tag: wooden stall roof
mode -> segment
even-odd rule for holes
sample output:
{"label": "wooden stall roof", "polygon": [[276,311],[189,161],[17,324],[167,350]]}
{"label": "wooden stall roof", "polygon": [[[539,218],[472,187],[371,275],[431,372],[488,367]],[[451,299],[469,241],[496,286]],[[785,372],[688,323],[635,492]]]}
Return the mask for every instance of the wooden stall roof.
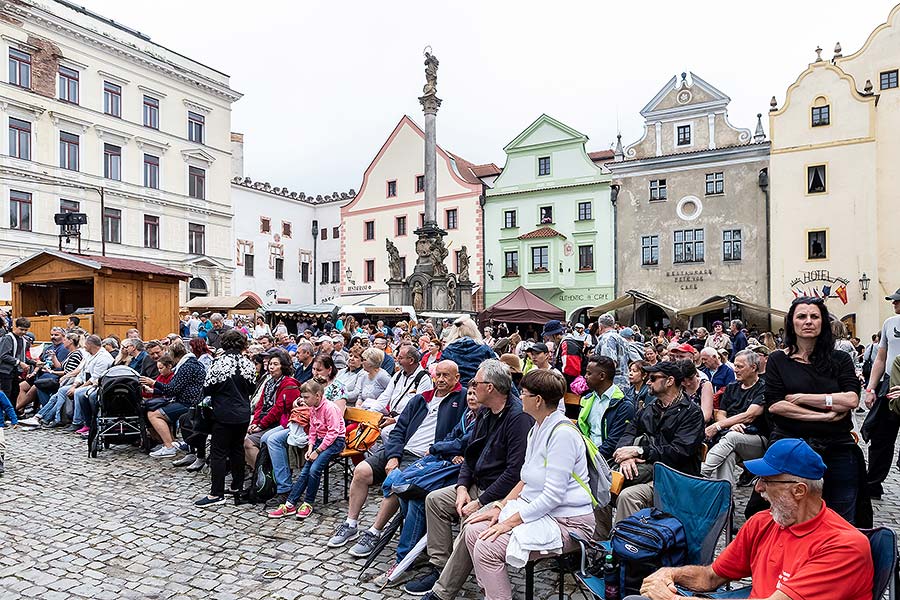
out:
{"label": "wooden stall roof", "polygon": [[0,276],[8,283],[17,276],[28,272],[36,261],[44,258],[53,257],[94,270],[101,270],[105,269],[138,273],[182,279],[189,279],[191,275],[186,273],[148,262],[138,260],[105,256],[85,255],[49,250],[44,250],[30,256],[0,272]]}
{"label": "wooden stall roof", "polygon": [[193,298],[184,305],[188,310],[214,310],[218,309],[225,310],[255,310],[260,308],[260,304],[255,297],[243,296],[208,296]]}

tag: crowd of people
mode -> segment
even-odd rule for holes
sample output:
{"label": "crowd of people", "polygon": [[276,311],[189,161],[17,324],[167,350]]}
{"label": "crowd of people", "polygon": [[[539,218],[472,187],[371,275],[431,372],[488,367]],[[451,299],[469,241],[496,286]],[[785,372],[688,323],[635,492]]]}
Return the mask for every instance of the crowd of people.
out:
{"label": "crowd of people", "polygon": [[[391,573],[427,531],[427,565],[403,587],[411,595],[452,600],[472,572],[489,600],[512,598],[506,564],[521,566],[536,552],[562,553],[574,548],[569,532],[607,540],[614,525],[653,503],[653,467],[657,462],[687,474],[754,486],[738,538],[711,567],[661,572],[647,579],[644,592],[648,598],[671,598],[675,583],[709,590],[722,581],[752,575],[759,597],[777,597],[775,588],[793,590],[786,598],[821,597],[813,565],[829,563],[832,578],[871,573],[871,558],[852,532],[873,523],[872,498],[879,499],[892,459],[900,418],[891,408],[900,397],[900,291],[888,297],[896,313],[866,348],[849,338],[820,298],[797,298],[777,334],[748,331],[738,319],[706,328],[647,330],[618,324],[611,313],[588,325],[549,321],[527,339],[503,325],[480,328],[468,317],[437,323],[356,321],[352,316],[318,323],[304,322],[293,333],[281,321],[270,327],[263,318],[187,315],[179,333],[145,342],[136,330],[103,339],[79,328],[77,320],[53,330],[39,357],[29,355],[28,318],[13,319],[0,339],[0,401],[9,422],[88,435],[98,407],[98,381],[112,365],[127,365],[140,374],[147,422],[155,443],[148,455],[194,472],[210,471],[210,488],[194,504],[212,508],[241,493],[263,447],[271,461],[276,492],[267,503],[267,517],[307,519],[315,510],[318,486],[334,458],[350,445],[357,423],[346,419],[349,406],[379,414],[380,438],[353,467],[347,510],[326,544],[362,558],[374,552],[390,519],[400,511],[404,518]],[[803,548],[821,562],[791,563],[791,583],[768,576],[795,559],[784,552],[778,565],[760,566],[758,551],[772,545],[772,527],[815,529],[844,542]],[[409,483],[431,463],[440,463],[444,479],[420,490]],[[870,443],[868,467],[854,429],[853,413],[869,411],[861,436]],[[374,486],[380,499],[375,519],[367,528],[359,519]],[[601,470],[589,469],[592,448],[601,458]]]}

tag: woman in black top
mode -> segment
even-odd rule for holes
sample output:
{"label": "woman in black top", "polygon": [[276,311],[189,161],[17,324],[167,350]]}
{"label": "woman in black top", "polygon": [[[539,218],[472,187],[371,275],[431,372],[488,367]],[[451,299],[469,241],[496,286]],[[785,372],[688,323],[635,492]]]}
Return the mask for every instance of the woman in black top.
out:
{"label": "woman in black top", "polygon": [[785,320],[785,350],[770,353],[766,371],[766,405],[772,421],[771,442],[786,438],[802,438],[821,455],[827,467],[824,479],[823,498],[828,506],[856,526],[871,526],[865,513],[857,514],[858,501],[868,502],[861,493],[860,476],[865,477],[865,465],[862,453],[851,434],[853,426],[852,413],[858,404],[859,383],[852,360],[847,353],[834,349],[834,341],[829,322],[829,313],[824,301],[818,298],[800,297],[793,302]]}
{"label": "woman in black top", "polygon": [[222,333],[220,344],[225,354],[214,360],[207,374],[203,394],[210,396],[212,417],[210,462],[211,476],[211,492],[194,503],[198,506],[207,507],[224,503],[224,487],[226,471],[226,458],[229,462],[232,475],[231,492],[236,493],[242,490],[245,470],[244,449],[244,440],[251,417],[249,398],[254,386],[256,375],[254,364],[242,354],[248,343],[245,335],[235,328]]}

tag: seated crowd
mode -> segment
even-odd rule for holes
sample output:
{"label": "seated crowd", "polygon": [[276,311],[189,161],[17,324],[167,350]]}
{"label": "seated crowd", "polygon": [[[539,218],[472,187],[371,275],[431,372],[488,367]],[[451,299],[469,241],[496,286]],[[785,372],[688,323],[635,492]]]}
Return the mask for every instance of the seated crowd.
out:
{"label": "seated crowd", "polygon": [[[12,422],[33,406],[35,416],[18,422],[87,435],[98,410],[98,380],[112,365],[128,365],[140,374],[149,431],[158,443],[149,456],[174,459],[172,465],[211,474],[210,489],[194,503],[202,508],[224,504],[226,494],[241,494],[263,448],[271,463],[276,495],[267,502],[267,517],[305,519],[314,513],[318,488],[330,465],[352,444],[361,425],[349,417],[348,407],[376,413],[380,438],[354,463],[347,510],[326,545],[365,558],[375,552],[389,522],[399,512],[404,516],[390,574],[427,532],[427,563],[403,587],[410,594],[445,600],[455,598],[471,573],[490,600],[508,600],[513,594],[506,566],[522,567],[532,557],[576,550],[569,532],[607,540],[614,524],[653,504],[654,465],[659,463],[689,475],[755,484],[738,537],[711,566],[664,569],[647,578],[641,592],[650,599],[676,597],[676,584],[704,591],[753,574],[753,598],[834,598],[816,564],[828,569],[829,577],[871,581],[871,558],[864,538],[850,525],[871,526],[871,506],[859,473],[865,460],[850,434],[860,389],[852,364],[833,344],[824,303],[798,298],[787,315],[782,351],[747,336],[740,321],[732,320],[730,336],[719,321],[713,328],[643,337],[638,327],[620,327],[606,314],[589,328],[548,321],[535,342],[498,326],[483,337],[472,319],[462,318],[438,331],[430,325],[357,322],[351,317],[319,327],[308,323],[294,337],[281,322],[272,329],[261,319],[228,324],[222,315],[190,316],[181,333],[145,343],[135,329],[123,340],[93,336],[76,327],[54,329],[40,357],[27,356],[27,319],[17,319],[10,334],[0,340],[0,406],[5,399]],[[444,478],[423,490],[410,485],[418,470],[439,463]],[[372,524],[359,520],[374,488],[379,501]],[[600,468],[588,469],[595,449]]]}

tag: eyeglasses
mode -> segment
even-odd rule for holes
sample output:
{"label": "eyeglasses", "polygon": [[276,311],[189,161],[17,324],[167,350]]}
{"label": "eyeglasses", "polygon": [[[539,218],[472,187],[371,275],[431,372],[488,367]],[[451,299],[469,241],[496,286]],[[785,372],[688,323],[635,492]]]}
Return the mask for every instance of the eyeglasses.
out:
{"label": "eyeglasses", "polygon": [[661,379],[666,379],[669,377],[665,375],[663,375],[655,374],[648,377],[648,380],[652,382]]}
{"label": "eyeglasses", "polygon": [[485,384],[489,383],[490,382],[482,381],[478,381],[474,379],[471,379],[468,383],[468,387],[473,388],[477,388],[478,385]]}
{"label": "eyeglasses", "polygon": [[800,481],[794,480],[770,480],[764,479],[760,477],[757,477],[752,480],[751,485],[755,487],[757,483],[761,483],[766,486],[770,484],[792,484],[801,483]]}

